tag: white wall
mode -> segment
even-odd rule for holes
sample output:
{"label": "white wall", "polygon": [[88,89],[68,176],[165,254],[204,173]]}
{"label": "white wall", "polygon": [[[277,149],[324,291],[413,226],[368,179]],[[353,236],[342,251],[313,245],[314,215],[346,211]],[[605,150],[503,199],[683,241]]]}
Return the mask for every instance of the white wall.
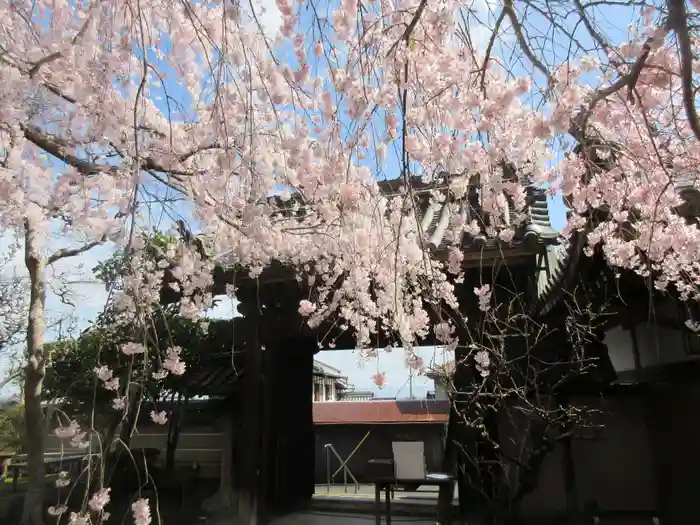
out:
{"label": "white wall", "polygon": [[[196,463],[200,468],[200,477],[211,479],[220,477],[220,466],[223,448],[226,444],[224,435],[215,425],[204,427],[187,429],[185,422],[185,427],[179,437],[178,444],[175,454],[176,465],[187,468]],[[161,451],[158,461],[161,465],[165,463],[167,443],[167,428],[150,424],[143,424],[133,437],[130,445],[130,449],[155,448]],[[50,434],[46,441],[46,452],[70,454],[83,453],[86,451],[73,448],[66,444],[61,449],[61,441],[54,434]],[[93,445],[95,451],[100,451],[98,439],[94,438]]]}
{"label": "white wall", "polygon": [[[651,325],[637,325],[634,329],[636,333],[641,367],[644,368],[679,362],[697,360],[700,355],[687,354],[682,331]],[[606,333],[604,342],[607,346],[612,363],[616,371],[634,370],[635,364],[631,333],[621,327],[616,327]]]}

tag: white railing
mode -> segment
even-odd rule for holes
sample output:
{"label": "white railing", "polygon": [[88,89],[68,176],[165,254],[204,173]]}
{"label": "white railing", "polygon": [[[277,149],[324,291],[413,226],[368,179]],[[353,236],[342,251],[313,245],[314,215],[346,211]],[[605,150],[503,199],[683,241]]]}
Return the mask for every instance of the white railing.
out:
{"label": "white railing", "polygon": [[329,495],[331,492],[331,485],[333,476],[331,474],[331,464],[332,454],[337,458],[341,465],[340,467],[343,471],[343,478],[344,492],[347,493],[348,483],[348,476],[353,480],[355,494],[357,494],[359,487],[359,483],[348,467],[347,464],[347,460],[344,460],[335,449],[332,444],[329,443],[324,446],[326,453],[327,484],[327,488]]}

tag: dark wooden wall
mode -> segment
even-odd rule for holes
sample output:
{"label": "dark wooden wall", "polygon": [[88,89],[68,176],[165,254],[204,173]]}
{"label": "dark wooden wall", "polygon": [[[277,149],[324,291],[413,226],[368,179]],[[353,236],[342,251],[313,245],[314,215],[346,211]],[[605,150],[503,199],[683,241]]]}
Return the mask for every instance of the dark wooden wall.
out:
{"label": "dark wooden wall", "polygon": [[309,505],[314,492],[314,436],[312,402],[314,341],[301,340],[265,349],[266,412],[266,428],[263,448],[267,482],[266,492],[269,509],[276,514],[286,512]]}
{"label": "dark wooden wall", "polygon": [[[369,431],[368,436],[349,461],[348,466],[360,483],[372,482],[372,473],[367,461],[374,458],[392,459],[392,441],[422,441],[425,445],[426,464],[428,471],[440,471],[443,452],[443,440],[445,432],[445,423],[408,423],[406,424],[387,424],[315,425],[315,454],[316,458],[315,475],[315,484],[325,484],[327,479],[327,465],[325,445],[331,443],[343,459],[347,459]],[[337,457],[331,456],[331,475],[340,467]],[[334,478],[337,483],[343,483],[343,475],[342,471]]]}
{"label": "dark wooden wall", "polygon": [[238,495],[238,521],[252,525],[268,523],[273,516],[308,506],[314,493],[314,445],[312,399],[313,356],[316,346],[314,341],[292,339],[279,343],[265,345],[259,340],[246,350],[241,393],[237,403],[231,407],[236,423],[234,431],[234,457],[231,474],[234,487]]}
{"label": "dark wooden wall", "polygon": [[647,396],[645,406],[649,430],[654,452],[654,475],[658,489],[658,496],[663,525],[682,525],[700,522],[700,506],[698,502],[698,493],[700,489],[700,419],[697,414],[697,408],[700,403],[700,385],[684,385],[654,385]]}

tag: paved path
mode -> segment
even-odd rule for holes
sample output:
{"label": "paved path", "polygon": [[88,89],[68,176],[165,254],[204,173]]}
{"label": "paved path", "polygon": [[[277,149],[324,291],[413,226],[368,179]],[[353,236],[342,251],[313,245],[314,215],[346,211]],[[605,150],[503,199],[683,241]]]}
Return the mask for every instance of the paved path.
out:
{"label": "paved path", "polygon": [[[374,525],[375,521],[374,516],[368,515],[361,515],[317,512],[301,512],[287,515],[273,520],[269,525]],[[392,523],[401,524],[424,525],[435,525],[435,519],[427,519],[392,516]],[[223,518],[217,521],[203,521],[199,523],[209,525],[236,525],[235,518]],[[197,523],[192,525],[201,525]]]}
{"label": "paved path", "polygon": [[[356,493],[353,485],[348,486],[346,493],[344,485],[332,485],[329,493],[327,485],[316,485],[313,505],[313,510],[290,514],[273,520],[269,525],[374,525],[374,485],[359,485]],[[396,491],[394,495],[392,524],[435,525],[434,510],[437,503],[438,492],[436,487],[421,487],[417,492]],[[220,515],[196,522],[192,525],[238,525],[235,518],[225,511]]]}

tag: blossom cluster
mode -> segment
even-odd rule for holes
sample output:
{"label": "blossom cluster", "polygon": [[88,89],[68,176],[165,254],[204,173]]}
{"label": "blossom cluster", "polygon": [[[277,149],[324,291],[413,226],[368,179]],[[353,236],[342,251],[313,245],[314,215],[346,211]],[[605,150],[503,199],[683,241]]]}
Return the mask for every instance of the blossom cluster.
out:
{"label": "blossom cluster", "polygon": [[[297,308],[312,329],[329,322],[355,334],[362,358],[377,357],[371,343],[379,336],[393,336],[405,351],[406,366],[422,374],[427,365],[415,350],[431,332],[449,349],[469,343],[457,339],[463,309],[455,288],[465,281],[464,239],[484,235],[506,250],[517,241],[516,233],[529,220],[528,187],[535,185],[566,201],[572,215],[562,237],[585,231],[588,254],[600,253],[609,264],[651,278],[658,290],[676,289],[683,299],[700,300],[700,230],[682,214],[684,199],[700,190],[700,130],[684,75],[698,77],[698,60],[684,65],[665,2],[647,6],[627,37],[606,41],[597,52],[576,51],[544,61],[518,38],[520,53],[538,72],[509,68],[497,45],[478,50],[459,39],[458,23],[471,7],[460,1],[383,0],[371,1],[342,0],[324,23],[314,18],[310,32],[304,2],[275,1],[282,23],[272,38],[255,16],[235,2],[140,2],[139,9],[124,9],[123,1],[75,2],[18,0],[0,3],[0,36],[0,77],[0,227],[27,239],[26,254],[47,263],[48,241],[55,231],[68,232],[92,246],[109,242],[128,255],[121,288],[110,292],[117,315],[138,327],[148,325],[148,310],[161,299],[164,281],[180,296],[180,315],[193,319],[212,306],[212,265],[224,259],[254,279],[274,262],[293,269],[310,293]],[[205,241],[207,254],[193,241],[174,243],[153,258],[139,233],[149,218],[170,213],[183,200],[175,215],[186,214]],[[145,344],[134,340],[119,347],[123,357],[148,371],[138,376],[161,380],[187,371],[180,347],[170,347],[156,371]],[[115,394],[113,408],[125,411],[128,392],[110,367],[100,365],[93,370],[102,388]],[[74,420],[54,432],[75,447],[88,447],[88,432]],[[72,525],[88,523],[91,512],[102,512],[110,496],[107,488],[89,498],[90,511],[69,514]],[[486,283],[469,295],[484,316],[493,314],[493,289]],[[492,374],[494,355],[481,348],[471,358],[483,379]],[[140,525],[152,522],[147,499],[132,504],[133,518]],[[495,2],[493,10],[525,19],[524,10]],[[452,311],[435,321],[430,305],[444,305]],[[167,413],[151,411],[154,423],[167,424]],[[372,381],[380,387],[387,383],[386,373],[378,370]],[[690,55],[697,51],[697,38],[692,37]],[[462,34],[476,35],[476,28],[463,28]],[[68,512],[59,504],[50,513]]]}
{"label": "blossom cluster", "polygon": [[72,447],[83,449],[89,446],[88,432],[82,430],[79,424],[76,420],[71,420],[68,425],[58,427],[54,429],[54,433],[60,440],[70,440],[69,442]]}

